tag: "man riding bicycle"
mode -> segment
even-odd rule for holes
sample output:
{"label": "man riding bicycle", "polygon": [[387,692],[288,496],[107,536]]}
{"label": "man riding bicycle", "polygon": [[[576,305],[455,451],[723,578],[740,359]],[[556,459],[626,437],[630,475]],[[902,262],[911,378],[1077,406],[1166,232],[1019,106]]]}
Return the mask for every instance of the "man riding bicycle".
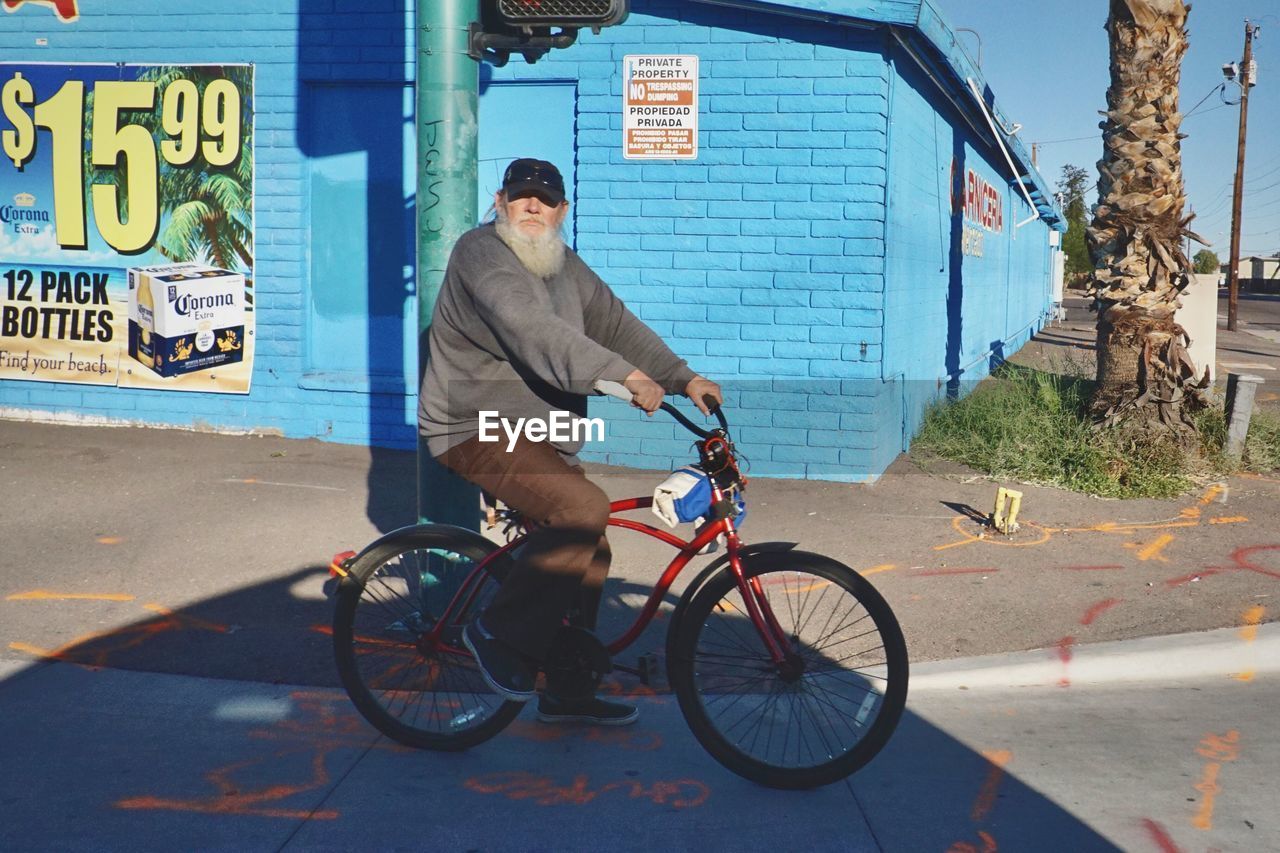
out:
{"label": "man riding bicycle", "polygon": [[[489,686],[510,701],[523,702],[533,698],[535,676],[566,616],[576,605],[579,624],[593,630],[611,554],[605,534],[609,512],[609,497],[585,476],[576,457],[582,441],[533,441],[521,433],[513,442],[487,440],[480,428],[480,412],[493,413],[512,424],[523,418],[551,423],[553,411],[585,416],[586,398],[598,380],[620,382],[632,393],[632,404],[652,415],[667,393],[684,393],[706,414],[704,395],[723,403],[720,386],[698,375],[626,307],[563,240],[560,231],[569,209],[562,177],[551,162],[521,158],[509,164],[494,200],[496,220],[463,234],[453,249],[430,326],[428,362],[420,396],[419,426],[433,458],[537,524],[491,605],[463,633]],[[540,721],[626,725],[638,719],[636,708],[590,696],[557,696],[545,691],[538,701]]]}

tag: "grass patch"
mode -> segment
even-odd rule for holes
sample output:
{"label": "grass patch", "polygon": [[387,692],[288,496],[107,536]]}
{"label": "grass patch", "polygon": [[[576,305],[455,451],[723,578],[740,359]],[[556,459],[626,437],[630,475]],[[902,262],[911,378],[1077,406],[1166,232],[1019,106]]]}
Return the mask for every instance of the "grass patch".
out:
{"label": "grass patch", "polygon": [[[1107,497],[1124,498],[1176,496],[1206,481],[1238,470],[1220,451],[1227,432],[1221,402],[1196,414],[1196,424],[1201,446],[1199,452],[1186,452],[1173,441],[1133,440],[1116,431],[1095,431],[1086,413],[1092,386],[1092,380],[1006,364],[961,401],[936,403],[927,413],[921,431],[912,444],[913,455],[942,457],[969,466],[992,477],[1053,486]],[[1268,471],[1280,467],[1280,418],[1265,412],[1254,412],[1243,467]]]}

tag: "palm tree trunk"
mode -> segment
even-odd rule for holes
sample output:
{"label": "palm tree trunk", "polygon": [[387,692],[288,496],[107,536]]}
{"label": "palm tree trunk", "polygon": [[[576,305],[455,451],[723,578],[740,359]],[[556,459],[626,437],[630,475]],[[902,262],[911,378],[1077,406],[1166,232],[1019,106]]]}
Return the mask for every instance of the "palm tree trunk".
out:
{"label": "palm tree trunk", "polygon": [[1196,370],[1185,349],[1190,339],[1174,319],[1180,294],[1190,282],[1192,268],[1181,247],[1191,217],[1183,218],[1185,199],[1181,170],[1178,94],[1181,61],[1187,47],[1186,19],[1189,8],[1180,0],[1111,0],[1108,24],[1111,79],[1103,123],[1104,156],[1099,162],[1099,200],[1088,236],[1094,267],[1094,293],[1099,302],[1097,384],[1091,406],[1095,417],[1108,424],[1123,421],[1177,431],[1189,425],[1183,404],[1202,402],[1198,384]]}

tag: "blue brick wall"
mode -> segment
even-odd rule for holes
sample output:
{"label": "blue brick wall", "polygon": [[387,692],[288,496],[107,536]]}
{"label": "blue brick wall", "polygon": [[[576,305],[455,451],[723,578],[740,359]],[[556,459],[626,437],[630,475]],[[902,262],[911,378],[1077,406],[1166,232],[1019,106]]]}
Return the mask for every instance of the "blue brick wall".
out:
{"label": "blue brick wall", "polygon": [[[896,456],[919,408],[916,391],[893,378],[906,368],[936,384],[936,337],[945,333],[945,249],[947,177],[931,166],[949,161],[950,125],[963,128],[921,81],[894,74],[884,33],[671,0],[633,0],[630,20],[528,66],[519,59],[481,73],[497,81],[574,81],[577,89],[576,248],[629,305],[697,370],[724,383],[753,475],[873,480]],[[308,135],[307,91],[330,85],[402,86],[413,82],[412,9],[398,0],[365,0],[355,13],[327,0],[306,0],[270,13],[251,0],[227,0],[212,15],[193,0],[117,0],[109,6],[87,3],[77,24],[64,26],[36,6],[5,18],[0,45],[9,61],[166,62],[252,62],[256,68],[256,269],[258,344],[253,390],[246,398],[16,382],[0,385],[0,409],[51,412],[158,424],[275,431],[290,436],[408,448],[415,446],[413,380],[351,383],[309,373],[310,247],[309,158],[328,153],[323,140]],[[622,155],[622,58],[629,53],[691,53],[701,58],[699,158],[695,161],[626,161]],[[1009,276],[1049,284],[1038,224],[991,258],[991,277],[966,278],[962,345],[966,359],[1034,314],[1044,298],[1038,290],[1010,302]],[[609,439],[586,458],[617,464],[666,469],[689,461],[689,437],[670,422],[642,417],[618,402],[602,401],[594,412],[609,417]]]}
{"label": "blue brick wall", "polygon": [[[491,73],[495,80],[579,80],[577,249],[629,305],[697,370],[723,383],[743,448],[756,475],[855,480],[874,479],[884,467],[878,399],[882,312],[887,76],[882,35],[859,30],[818,26],[785,18],[678,3],[635,0],[626,26],[581,36],[573,50],[554,52],[534,66],[514,62]],[[640,53],[698,55],[700,62],[699,156],[696,161],[627,161],[622,154],[622,57]],[[618,403],[600,402],[592,411],[609,417],[608,440],[583,454],[586,459],[622,465],[665,468],[689,462],[689,434],[662,418],[646,419]],[[889,447],[896,454],[899,428],[893,425]]]}
{"label": "blue brick wall", "polygon": [[[910,57],[896,49],[892,58],[885,296],[883,380],[901,386],[896,393],[902,407],[902,450],[907,447],[928,404],[947,393],[965,393],[999,361],[1017,351],[1043,323],[1050,301],[1050,268],[1049,228],[1040,220],[1016,227],[1032,215],[998,150],[988,142],[989,133],[978,134],[939,93]],[[980,254],[963,249],[964,220],[963,195],[965,176],[970,169],[1000,192],[1003,205],[1003,228],[998,232],[983,230]],[[952,191],[961,193],[959,209],[952,211]],[[981,117],[973,119],[985,130]]]}

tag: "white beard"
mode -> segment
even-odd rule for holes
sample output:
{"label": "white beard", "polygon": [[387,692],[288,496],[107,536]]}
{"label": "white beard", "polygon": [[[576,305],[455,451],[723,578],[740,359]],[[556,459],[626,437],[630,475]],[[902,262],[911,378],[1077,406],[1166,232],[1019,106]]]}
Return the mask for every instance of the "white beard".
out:
{"label": "white beard", "polygon": [[512,250],[525,267],[538,276],[545,279],[553,277],[562,270],[565,260],[565,244],[558,230],[553,228],[547,229],[538,236],[529,235],[510,223],[504,211],[499,207],[497,211],[496,229],[499,236]]}

